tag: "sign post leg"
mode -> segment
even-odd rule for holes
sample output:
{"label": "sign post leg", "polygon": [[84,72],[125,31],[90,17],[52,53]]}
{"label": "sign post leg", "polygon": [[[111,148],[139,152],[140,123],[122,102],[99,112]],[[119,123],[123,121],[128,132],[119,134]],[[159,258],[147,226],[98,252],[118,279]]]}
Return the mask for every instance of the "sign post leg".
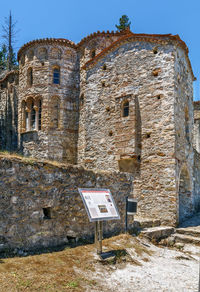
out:
{"label": "sign post leg", "polygon": [[102,242],[103,226],[103,222],[101,221],[96,221],[95,224],[95,243],[97,247],[97,254],[101,254],[102,252]]}
{"label": "sign post leg", "polygon": [[125,203],[125,233],[128,233],[128,218],[127,214],[128,208],[128,196],[126,196]]}

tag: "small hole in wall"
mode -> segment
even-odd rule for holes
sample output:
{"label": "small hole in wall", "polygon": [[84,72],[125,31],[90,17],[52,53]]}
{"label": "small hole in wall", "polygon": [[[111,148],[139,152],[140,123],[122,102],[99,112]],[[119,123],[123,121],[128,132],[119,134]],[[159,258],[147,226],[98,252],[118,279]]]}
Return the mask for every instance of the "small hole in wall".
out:
{"label": "small hole in wall", "polygon": [[102,82],[102,87],[105,87],[105,82]]}
{"label": "small hole in wall", "polygon": [[103,70],[106,70],[107,68],[106,64],[103,65]]}
{"label": "small hole in wall", "polygon": [[153,76],[156,77],[160,74],[158,73],[161,73],[161,68],[157,68],[153,70],[152,73]]}
{"label": "small hole in wall", "polygon": [[113,136],[113,132],[111,131],[109,131],[109,135],[110,137]]}
{"label": "small hole in wall", "polygon": [[43,208],[43,219],[51,219],[51,208],[49,207],[45,208]]}
{"label": "small hole in wall", "polygon": [[142,161],[141,160],[141,156],[139,154],[137,158],[138,162]]}
{"label": "small hole in wall", "polygon": [[44,66],[44,62],[41,62],[41,65]]}
{"label": "small hole in wall", "polygon": [[151,137],[151,134],[149,133],[147,133],[145,137],[147,138],[147,139]]}
{"label": "small hole in wall", "polygon": [[109,112],[110,112],[110,107],[106,107],[106,111]]}
{"label": "small hole in wall", "polygon": [[84,102],[84,94],[81,94],[80,99],[80,105],[83,106]]}
{"label": "small hole in wall", "polygon": [[154,54],[157,54],[158,52],[157,48],[154,48],[153,51]]}
{"label": "small hole in wall", "polygon": [[158,94],[157,99],[160,100],[161,96],[159,95]]}

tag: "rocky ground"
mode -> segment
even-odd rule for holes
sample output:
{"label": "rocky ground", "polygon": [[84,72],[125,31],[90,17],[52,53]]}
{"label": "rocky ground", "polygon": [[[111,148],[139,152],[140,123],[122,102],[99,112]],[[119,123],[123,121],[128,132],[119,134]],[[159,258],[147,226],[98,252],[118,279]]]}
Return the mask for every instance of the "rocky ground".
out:
{"label": "rocky ground", "polygon": [[74,248],[66,247],[59,251],[11,258],[2,258],[0,261],[0,291],[5,292],[34,291],[55,291],[60,292],[64,291],[110,292],[125,292],[139,291],[143,292],[164,291],[172,291],[181,292],[198,291],[199,273],[199,263],[200,247],[188,244],[177,244],[173,247],[169,247],[160,245],[155,245],[143,237],[135,237],[123,234],[118,236],[103,240],[103,252],[112,251],[114,256],[102,261],[96,253],[96,246],[93,244],[79,246]]}

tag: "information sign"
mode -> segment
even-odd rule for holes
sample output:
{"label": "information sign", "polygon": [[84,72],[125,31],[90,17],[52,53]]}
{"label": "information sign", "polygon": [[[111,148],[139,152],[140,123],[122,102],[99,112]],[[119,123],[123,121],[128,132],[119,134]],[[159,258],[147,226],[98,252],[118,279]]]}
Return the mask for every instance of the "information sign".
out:
{"label": "information sign", "polygon": [[90,222],[96,221],[109,220],[120,219],[120,216],[117,208],[111,193],[109,189],[78,189],[86,209]]}

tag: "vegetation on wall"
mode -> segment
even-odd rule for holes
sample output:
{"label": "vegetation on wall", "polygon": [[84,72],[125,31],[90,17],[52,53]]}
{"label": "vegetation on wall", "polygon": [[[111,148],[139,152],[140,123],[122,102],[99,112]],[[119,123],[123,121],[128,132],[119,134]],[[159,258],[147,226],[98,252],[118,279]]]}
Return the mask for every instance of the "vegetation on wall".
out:
{"label": "vegetation on wall", "polygon": [[122,15],[122,16],[119,20],[119,25],[115,25],[118,31],[122,31],[128,29],[130,29],[131,21],[130,23],[129,19],[127,15]]}

